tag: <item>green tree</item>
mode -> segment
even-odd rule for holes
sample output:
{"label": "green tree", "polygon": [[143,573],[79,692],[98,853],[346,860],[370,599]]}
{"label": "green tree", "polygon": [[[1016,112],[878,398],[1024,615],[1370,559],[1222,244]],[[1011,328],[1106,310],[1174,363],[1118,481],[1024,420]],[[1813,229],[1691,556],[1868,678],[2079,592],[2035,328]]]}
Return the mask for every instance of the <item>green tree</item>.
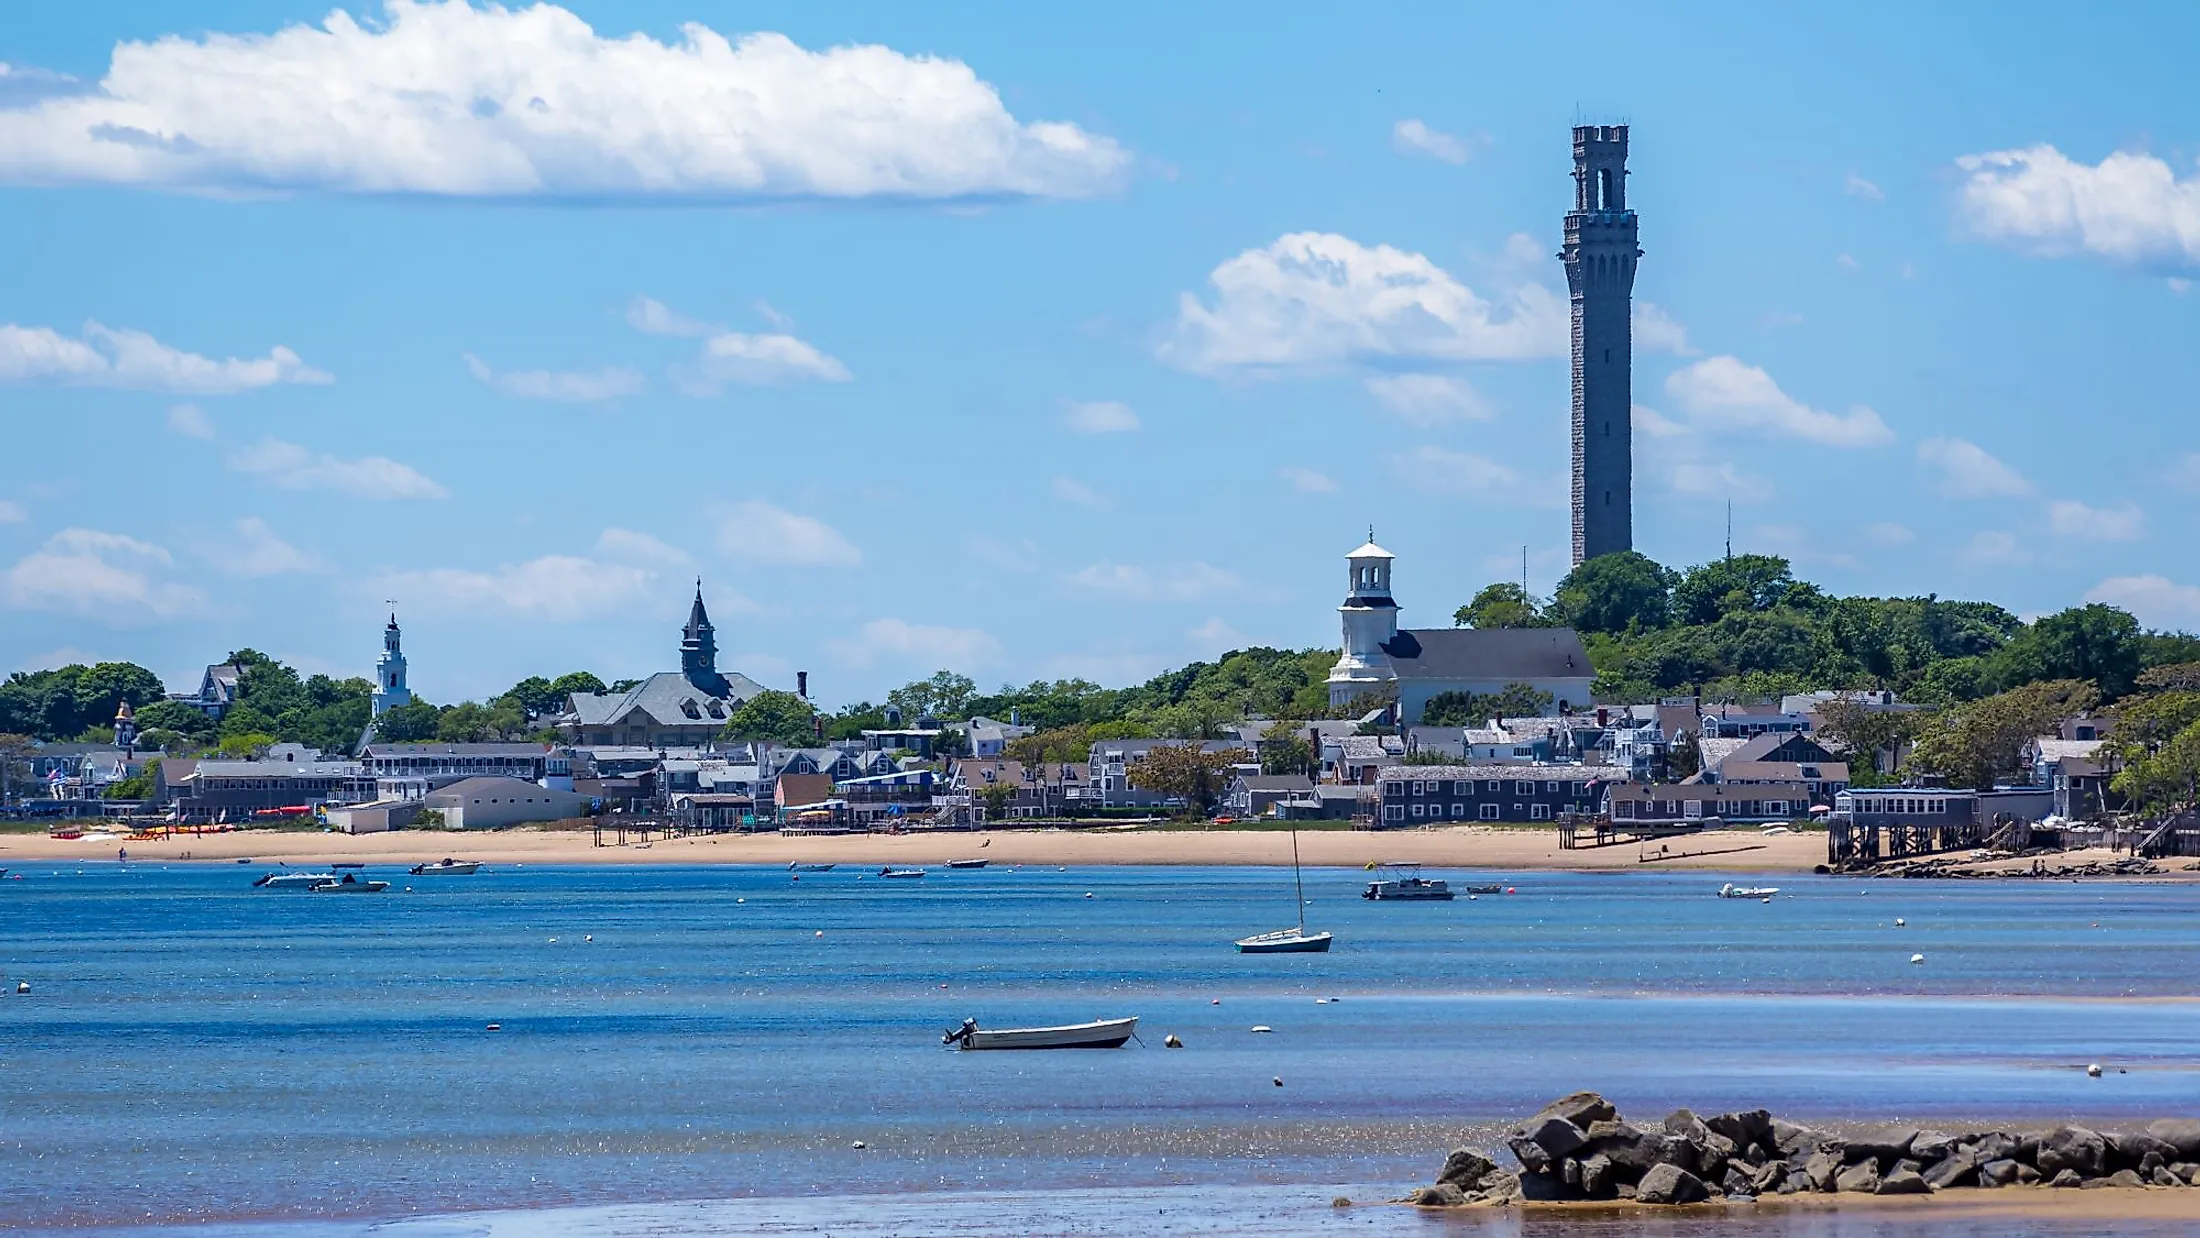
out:
{"label": "green tree", "polygon": [[264,733],[226,733],[216,746],[216,754],[225,759],[257,760],[279,741],[275,735]]}
{"label": "green tree", "polygon": [[807,745],[814,742],[816,731],[815,714],[808,702],[792,693],[764,689],[734,712],[721,733],[722,738],[743,741],[768,741],[791,746]]}
{"label": "green tree", "polygon": [[1133,787],[1183,801],[1188,807],[1202,815],[1208,813],[1226,788],[1233,766],[1253,761],[1252,754],[1239,747],[1208,752],[1197,742],[1158,745],[1148,750],[1144,759],[1131,764],[1126,776]]}
{"label": "green tree", "polygon": [[1689,568],[1672,591],[1672,603],[1675,620],[1684,625],[1713,624],[1726,615],[1747,611],[1766,611],[1787,602],[1791,591],[1796,587],[1788,560],[1775,556],[1744,554]]}
{"label": "green tree", "polygon": [[1455,626],[1479,629],[1519,628],[1550,626],[1540,603],[1519,584],[1511,582],[1499,582],[1485,586],[1466,604],[1456,610],[1453,617]]}
{"label": "green tree", "polygon": [[[2108,746],[2120,768],[2110,785],[2141,808],[2156,809],[2196,802],[2195,783],[2200,779],[2200,689],[2175,682],[2161,691],[2126,702],[2119,708]],[[2157,676],[2157,680],[2182,680],[2182,675]]]}
{"label": "green tree", "polygon": [[1018,787],[1012,783],[1001,781],[984,785],[980,790],[980,795],[985,803],[989,820],[1003,820],[1018,793]]}
{"label": "green tree", "polygon": [[1552,694],[1540,691],[1525,683],[1514,683],[1493,694],[1453,691],[1435,694],[1423,706],[1421,725],[1480,727],[1495,719],[1542,716],[1555,703]]}
{"label": "green tree", "polygon": [[111,800],[142,800],[150,798],[153,794],[161,762],[155,761],[148,763],[139,773],[120,779],[107,788],[104,798]]}
{"label": "green tree", "polygon": [[1683,731],[1669,743],[1666,755],[1667,776],[1676,781],[1684,780],[1697,774],[1701,768],[1701,750],[1697,735],[1692,731]]}
{"label": "green tree", "polygon": [[1849,753],[1852,776],[1860,772],[1893,774],[1897,771],[1902,747],[1916,736],[1924,718],[1916,711],[1870,707],[1853,699],[1835,698],[1817,706],[1818,734],[1832,741],[1831,746]]}
{"label": "green tree", "polygon": [[2112,700],[2131,692],[2140,672],[2142,647],[2139,625],[2129,613],[2098,602],[2041,617],[1994,655],[1989,668],[1992,681],[2003,690],[2027,683],[2068,679],[2086,680],[2096,684],[2104,698]]}
{"label": "green tree", "polygon": [[1257,746],[1263,774],[1272,775],[1308,775],[1316,766],[1316,754],[1300,722],[1293,720],[1278,720],[1270,725]]}
{"label": "green tree", "polygon": [[0,806],[12,805],[18,801],[30,778],[29,756],[35,751],[35,742],[30,735],[18,733],[0,733]]}
{"label": "green tree", "polygon": [[1559,583],[1551,610],[1566,625],[1588,632],[1621,632],[1662,628],[1670,621],[1670,596],[1677,578],[1676,574],[1637,552],[1629,551],[1595,557],[1578,565]]}
{"label": "green tree", "polygon": [[434,706],[416,697],[411,701],[392,707],[374,722],[375,735],[384,743],[411,743],[431,741],[437,737],[441,712]]}
{"label": "green tree", "polygon": [[2063,719],[2091,708],[2100,698],[2094,685],[2072,679],[2027,684],[1983,699],[1945,709],[1923,724],[1911,758],[1913,766],[1947,776],[1953,784],[1991,790],[1997,781],[2011,777],[2021,769],[2021,752],[2027,740],[2053,732]]}
{"label": "green tree", "polygon": [[929,678],[908,683],[888,693],[888,704],[900,709],[909,724],[921,716],[940,718],[965,718],[971,701],[977,697],[976,685],[969,677],[941,669]]}
{"label": "green tree", "polygon": [[495,736],[488,707],[474,702],[463,702],[445,708],[439,712],[435,737],[440,743],[476,743],[487,742]]}
{"label": "green tree", "polygon": [[216,724],[197,708],[176,701],[160,700],[136,710],[135,717],[142,735],[155,730],[164,730],[176,733],[198,742],[210,742],[217,731]]}

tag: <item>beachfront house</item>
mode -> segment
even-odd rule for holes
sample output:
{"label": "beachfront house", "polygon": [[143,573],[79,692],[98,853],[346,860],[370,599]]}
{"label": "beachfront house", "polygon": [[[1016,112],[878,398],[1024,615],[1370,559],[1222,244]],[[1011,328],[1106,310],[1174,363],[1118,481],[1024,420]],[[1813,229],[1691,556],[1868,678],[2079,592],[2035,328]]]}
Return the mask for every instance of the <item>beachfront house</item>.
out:
{"label": "beachfront house", "polygon": [[1622,767],[1574,765],[1528,766],[1501,764],[1447,766],[1389,765],[1379,771],[1381,827],[1462,823],[1546,823],[1561,813],[1599,812],[1610,787],[1626,780],[1630,771]]}

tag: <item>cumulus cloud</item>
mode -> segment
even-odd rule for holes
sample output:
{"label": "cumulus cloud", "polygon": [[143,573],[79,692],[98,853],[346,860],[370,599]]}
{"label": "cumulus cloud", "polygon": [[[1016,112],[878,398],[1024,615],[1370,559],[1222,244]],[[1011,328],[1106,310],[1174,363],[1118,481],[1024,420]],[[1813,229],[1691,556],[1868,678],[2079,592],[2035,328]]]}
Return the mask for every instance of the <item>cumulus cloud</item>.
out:
{"label": "cumulus cloud", "polygon": [[2127,502],[2114,508],[2095,508],[2078,501],[2065,499],[2052,502],[2048,510],[2050,528],[2059,535],[2079,540],[2113,542],[2137,540],[2144,532],[2144,513],[2135,505]]}
{"label": "cumulus cloud", "polygon": [[625,320],[632,329],[646,334],[679,337],[707,336],[726,330],[721,326],[717,326],[691,318],[646,295],[638,295],[630,302],[625,314]]}
{"label": "cumulus cloud", "polygon": [[1241,581],[1235,574],[1202,561],[1153,567],[1101,561],[1070,574],[1066,579],[1074,587],[1082,591],[1140,601],[1194,601],[1239,590]]}
{"label": "cumulus cloud", "polygon": [[[333,381],[329,374],[305,365],[294,351],[277,345],[263,358],[216,360],[169,346],[143,331],[110,328],[91,320],[78,336],[68,336],[49,327],[0,324],[0,382],[34,383],[141,390],[193,395],[227,394],[284,383],[322,384]],[[0,110],[0,125],[9,113]]]}
{"label": "cumulus cloud", "polygon": [[46,611],[121,620],[171,617],[201,610],[202,598],[190,587],[157,578],[156,574],[172,565],[172,555],[160,546],[121,534],[77,527],[62,530],[0,575],[0,600],[13,609]]}
{"label": "cumulus cloud", "polygon": [[1084,484],[1066,476],[1057,476],[1052,479],[1051,488],[1056,499],[1082,506],[1095,507],[1104,505],[1106,500],[1099,494]]}
{"label": "cumulus cloud", "polygon": [[488,612],[561,622],[622,614],[651,596],[655,573],[636,566],[600,562],[571,555],[550,555],[486,570],[447,568],[384,571],[369,581],[375,596],[400,598],[407,608],[475,616]]}
{"label": "cumulus cloud", "polygon": [[476,379],[503,395],[516,398],[572,403],[591,403],[611,401],[639,393],[646,387],[646,379],[639,373],[626,367],[612,367],[586,372],[537,370],[496,372],[472,353],[463,356],[470,372]]}
{"label": "cumulus cloud", "polygon": [[1955,162],[1966,175],[1958,199],[1962,220],[1978,237],[2045,257],[2086,254],[2129,268],[2200,270],[2200,176],[2178,177],[2167,162],[2148,154],[2117,152],[2090,166],[2070,159],[2049,144],[1965,156]]}
{"label": "cumulus cloud", "polygon": [[0,113],[0,178],[20,184],[140,184],[192,191],[283,190],[455,197],[724,201],[780,199],[901,200],[1088,196],[1116,186],[1129,157],[1114,141],[1061,122],[1019,122],[967,64],[864,44],[813,52],[774,32],[730,39],[696,22],[685,25],[677,42],[600,35],[578,16],[553,4],[476,7],[467,0],[388,0],[381,19],[362,22],[343,12],[268,34],[181,36],[118,44],[98,89],[52,97]]}
{"label": "cumulus cloud", "polygon": [[606,527],[595,542],[595,554],[616,562],[684,566],[692,561],[687,553],[648,534],[618,527]]}
{"label": "cumulus cloud", "polygon": [[1394,149],[1401,155],[1426,157],[1454,165],[1462,165],[1469,161],[1476,147],[1486,144],[1486,139],[1479,136],[1465,140],[1432,128],[1417,117],[1397,121],[1393,126],[1392,139]]}
{"label": "cumulus cloud", "polygon": [[1962,499],[1981,499],[2025,496],[2034,492],[2031,483],[2007,465],[1978,446],[1963,439],[1942,436],[1928,439],[1917,445],[1917,458],[1923,464],[1941,474],[1940,492],[1946,497]]}
{"label": "cumulus cloud", "polygon": [[841,663],[862,669],[882,664],[916,667],[951,667],[966,671],[998,664],[1002,659],[1002,643],[990,633],[974,628],[918,624],[891,617],[866,622],[853,636],[829,641],[828,646]]}
{"label": "cumulus cloud", "polygon": [[368,499],[442,499],[449,494],[443,486],[405,464],[380,456],[345,459],[268,437],[257,444],[230,455],[230,468],[255,476],[279,488],[294,490],[328,490]]}
{"label": "cumulus cloud", "polygon": [[770,385],[809,380],[846,383],[853,377],[841,362],[792,335],[773,333],[755,335],[727,331],[704,340],[698,364],[701,392],[715,391],[719,384]]}
{"label": "cumulus cloud", "polygon": [[1135,431],[1141,428],[1141,420],[1135,411],[1123,403],[1112,401],[1063,401],[1063,424],[1074,433],[1092,435]]}
{"label": "cumulus cloud", "polygon": [[1337,483],[1327,475],[1311,469],[1297,466],[1286,466],[1278,470],[1278,475],[1298,492],[1308,494],[1332,494],[1338,490]]}
{"label": "cumulus cloud", "polygon": [[198,406],[191,404],[179,404],[168,409],[166,423],[169,430],[181,436],[205,440],[215,438],[215,431],[212,421]]}
{"label": "cumulus cloud", "polygon": [[1738,430],[1844,448],[1879,446],[1893,441],[1894,436],[1874,410],[1857,404],[1841,415],[1813,408],[1787,395],[1763,369],[1745,364],[1733,356],[1713,356],[1672,373],[1664,387],[1698,427]]}
{"label": "cumulus cloud", "polygon": [[837,530],[815,517],[792,512],[760,499],[744,501],[715,510],[720,552],[740,562],[766,565],[852,567],[861,564],[862,552]]}
{"label": "cumulus cloud", "polygon": [[1189,292],[1181,294],[1173,338],[1161,346],[1164,359],[1195,373],[1260,373],[1370,362],[1532,359],[1565,355],[1571,316],[1564,298],[1538,283],[1519,284],[1493,304],[1422,255],[1384,246],[1367,247],[1338,234],[1306,232],[1285,235],[1270,245],[1223,261],[1208,277],[1216,296],[1211,307]]}
{"label": "cumulus cloud", "polygon": [[2200,586],[2179,584],[2157,574],[2108,577],[2086,593],[2083,600],[2088,603],[2101,602],[2122,608],[2150,627],[2187,630],[2200,625]]}
{"label": "cumulus cloud", "polygon": [[1761,503],[1773,498],[1774,489],[1768,479],[1743,472],[1732,462],[1690,459],[1673,462],[1664,472],[1672,492],[1688,495],[1730,498],[1739,503]]}
{"label": "cumulus cloud", "polygon": [[1634,302],[1631,320],[1631,339],[1634,350],[1640,353],[1668,353],[1678,356],[1696,355],[1697,350],[1690,344],[1686,328],[1661,307],[1649,301],[1639,300]]}
{"label": "cumulus cloud", "polygon": [[1726,498],[1742,503],[1764,502],[1775,492],[1769,480],[1746,472],[1730,461],[1717,458],[1717,454],[1729,446],[1724,436],[1703,433],[1692,425],[1665,416],[1649,406],[1635,405],[1632,409],[1638,476],[1677,494]]}
{"label": "cumulus cloud", "polygon": [[317,566],[314,558],[277,536],[261,517],[248,517],[236,521],[233,534],[228,540],[208,547],[205,555],[218,572],[235,577],[254,578],[311,571]]}
{"label": "cumulus cloud", "polygon": [[1370,377],[1365,382],[1366,388],[1378,401],[1411,424],[1426,427],[1461,421],[1487,420],[1494,414],[1483,396],[1463,379],[1431,374],[1398,374]]}

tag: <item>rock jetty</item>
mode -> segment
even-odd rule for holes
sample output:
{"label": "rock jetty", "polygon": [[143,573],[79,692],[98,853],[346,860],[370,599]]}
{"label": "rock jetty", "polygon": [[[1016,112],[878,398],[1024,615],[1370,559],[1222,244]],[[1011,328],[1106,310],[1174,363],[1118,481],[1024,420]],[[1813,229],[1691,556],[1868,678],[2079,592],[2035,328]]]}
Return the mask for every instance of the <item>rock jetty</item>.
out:
{"label": "rock jetty", "polygon": [[2200,1184],[2200,1120],[2158,1120],[2137,1133],[2110,1133],[2074,1126],[2027,1132],[1894,1128],[1843,1136],[1780,1120],[1761,1109],[1702,1117],[1682,1108],[1652,1128],[1627,1122],[1603,1096],[1580,1091],[1550,1103],[1513,1132],[1506,1145],[1520,1169],[1504,1169],[1488,1151],[1462,1147],[1448,1155],[1434,1185],[1418,1189],[1406,1202],[1426,1206],[1504,1206],[1529,1201],[1630,1201],[1641,1204],[1693,1204],[1812,1192],[1886,1195],[1929,1194],[1952,1189],[2022,1186],[2184,1188]]}

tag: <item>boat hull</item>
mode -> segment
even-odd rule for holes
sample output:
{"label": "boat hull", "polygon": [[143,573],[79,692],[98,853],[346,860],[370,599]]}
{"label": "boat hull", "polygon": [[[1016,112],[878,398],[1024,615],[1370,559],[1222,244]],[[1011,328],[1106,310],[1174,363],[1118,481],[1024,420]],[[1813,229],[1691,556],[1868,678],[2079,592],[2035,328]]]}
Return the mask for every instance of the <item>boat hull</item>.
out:
{"label": "boat hull", "polygon": [[1375,901],[1451,901],[1455,896],[1453,892],[1440,884],[1413,886],[1406,886],[1385,882],[1377,882],[1369,885],[1362,893],[1363,899]]}
{"label": "boat hull", "polygon": [[480,866],[478,862],[445,863],[416,865],[409,870],[410,874],[422,876],[431,875],[471,875],[477,872]]}
{"label": "boat hull", "polygon": [[959,1040],[963,1050],[1016,1050],[1121,1048],[1135,1032],[1137,1017],[1124,1019],[1102,1020],[1084,1024],[1039,1028],[984,1030],[971,1030]]}
{"label": "boat hull", "polygon": [[1330,950],[1332,935],[1326,932],[1308,935],[1292,931],[1266,934],[1234,942],[1239,953],[1250,954],[1301,953],[1321,953]]}
{"label": "boat hull", "polygon": [[981,869],[987,867],[989,860],[981,859],[974,860],[955,860],[947,862],[946,867],[950,869]]}
{"label": "boat hull", "polygon": [[361,894],[386,892],[390,886],[387,881],[376,880],[363,882],[347,881],[331,881],[312,887],[311,893]]}

